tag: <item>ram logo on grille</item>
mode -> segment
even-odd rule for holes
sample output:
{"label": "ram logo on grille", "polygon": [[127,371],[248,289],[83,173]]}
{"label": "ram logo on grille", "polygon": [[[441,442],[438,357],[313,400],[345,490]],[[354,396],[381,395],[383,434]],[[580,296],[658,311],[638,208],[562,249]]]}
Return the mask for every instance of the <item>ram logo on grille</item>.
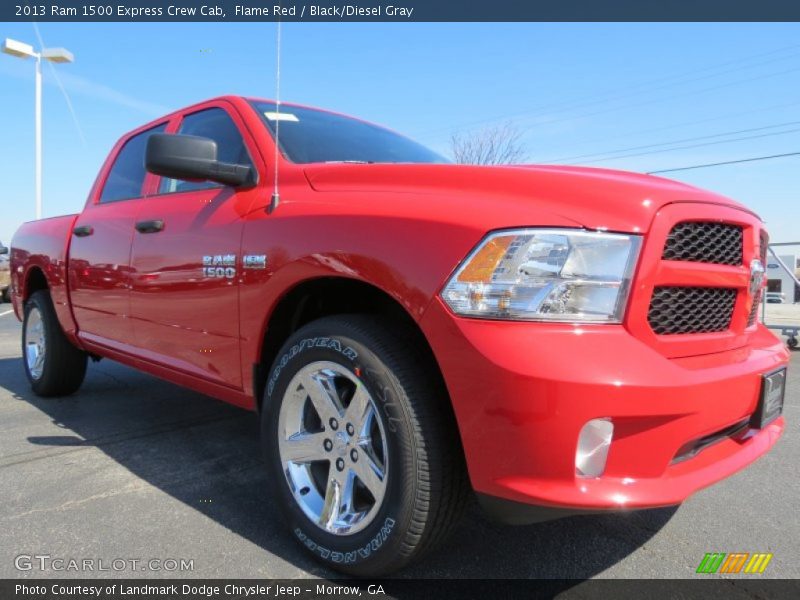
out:
{"label": "ram logo on grille", "polygon": [[751,263],[750,270],[750,274],[749,291],[751,296],[755,297],[758,293],[763,285],[765,269],[761,261],[755,258]]}

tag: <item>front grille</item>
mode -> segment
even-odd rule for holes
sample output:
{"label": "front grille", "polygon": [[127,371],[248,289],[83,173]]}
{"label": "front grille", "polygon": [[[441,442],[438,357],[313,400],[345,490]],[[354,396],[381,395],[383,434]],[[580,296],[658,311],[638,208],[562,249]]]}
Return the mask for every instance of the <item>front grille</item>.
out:
{"label": "front grille", "polygon": [[661,259],[667,260],[700,262],[739,266],[743,261],[743,232],[740,226],[722,223],[696,221],[698,222],[682,222],[674,226],[667,238]]}
{"label": "front grille", "polygon": [[759,290],[755,295],[753,301],[753,305],[748,316],[747,326],[749,327],[755,324],[761,304],[763,291]]}
{"label": "front grille", "polygon": [[[764,290],[760,289],[755,295],[752,308],[748,316],[747,326],[749,327],[755,324],[763,297]],[[759,256],[762,264],[766,269],[767,266],[768,242],[768,236],[765,231],[761,231],[760,236],[760,252]]]}
{"label": "front grille", "polygon": [[661,335],[718,332],[727,330],[730,325],[736,299],[736,289],[726,288],[680,287],[655,287],[648,313],[648,322],[655,333]]}

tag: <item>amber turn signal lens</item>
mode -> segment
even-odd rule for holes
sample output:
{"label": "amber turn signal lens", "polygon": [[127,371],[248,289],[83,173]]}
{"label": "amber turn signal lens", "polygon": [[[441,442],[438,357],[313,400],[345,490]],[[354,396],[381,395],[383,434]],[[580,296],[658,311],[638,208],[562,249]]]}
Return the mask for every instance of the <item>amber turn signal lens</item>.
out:
{"label": "amber turn signal lens", "polygon": [[465,267],[459,274],[457,278],[459,282],[472,283],[488,283],[500,262],[505,255],[511,243],[515,236],[505,236],[492,238],[476,253]]}

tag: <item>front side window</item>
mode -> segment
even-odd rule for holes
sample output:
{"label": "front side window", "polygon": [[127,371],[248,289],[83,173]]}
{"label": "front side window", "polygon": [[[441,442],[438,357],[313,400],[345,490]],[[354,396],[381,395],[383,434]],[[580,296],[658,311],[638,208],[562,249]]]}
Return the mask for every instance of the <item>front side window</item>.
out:
{"label": "front side window", "polygon": [[[228,113],[220,108],[212,108],[191,114],[183,118],[178,133],[208,138],[214,140],[217,144],[217,159],[222,162],[253,166],[247,150],[243,138],[238,128]],[[182,192],[221,187],[219,183],[205,181],[203,182],[178,180],[163,177],[159,186],[159,193]]]}
{"label": "front side window", "polygon": [[274,138],[278,128],[281,152],[293,163],[330,163],[343,162],[366,163],[446,163],[450,161],[412,140],[385,128],[345,116],[314,109],[285,105],[281,105],[279,112],[273,102],[252,101],[253,105]]}
{"label": "front side window", "polygon": [[131,137],[124,145],[117,156],[106,180],[100,198],[101,203],[112,202],[141,197],[146,173],[144,161],[147,140],[153,133],[163,133],[166,129],[167,123],[163,124]]}

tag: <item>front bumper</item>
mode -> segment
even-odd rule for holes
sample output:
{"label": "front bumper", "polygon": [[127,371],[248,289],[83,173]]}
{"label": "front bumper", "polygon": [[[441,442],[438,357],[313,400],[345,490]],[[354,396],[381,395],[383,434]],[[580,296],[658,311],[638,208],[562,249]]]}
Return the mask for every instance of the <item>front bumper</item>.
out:
{"label": "front bumper", "polygon": [[[437,298],[426,313],[421,323],[440,365],[453,403],[473,487],[480,495],[535,505],[581,511],[655,507],[679,504],[691,494],[745,467],[769,450],[781,435],[785,424],[782,416],[762,430],[745,429],[721,438],[685,460],[675,461],[681,448],[740,423],[756,411],[762,374],[788,364],[788,352],[778,339],[761,325],[744,348],[686,358],[668,358],[632,335],[622,326],[503,322],[454,317]],[[591,479],[575,477],[575,455],[579,431],[588,420],[608,417],[614,422],[614,435],[603,476]]]}

